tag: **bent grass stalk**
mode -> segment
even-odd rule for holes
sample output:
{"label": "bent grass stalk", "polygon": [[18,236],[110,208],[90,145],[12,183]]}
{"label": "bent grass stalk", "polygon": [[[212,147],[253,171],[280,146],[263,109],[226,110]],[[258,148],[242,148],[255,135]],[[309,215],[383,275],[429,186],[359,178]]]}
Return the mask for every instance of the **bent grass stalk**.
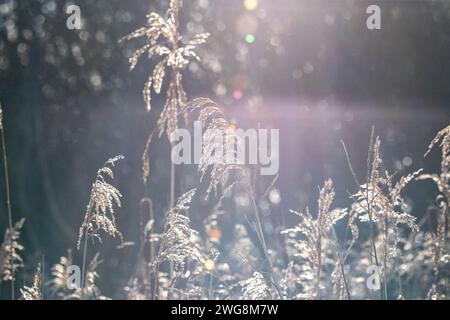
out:
{"label": "bent grass stalk", "polygon": [[112,169],[117,161],[122,160],[124,156],[116,156],[107,160],[102,168],[97,171],[96,178],[92,186],[89,202],[85,214],[84,220],[80,228],[78,237],[77,248],[80,249],[81,240],[84,236],[82,271],[81,281],[82,285],[81,299],[84,299],[86,283],[86,269],[87,247],[87,243],[89,239],[102,241],[99,231],[103,231],[113,237],[119,236],[122,247],[124,243],[123,237],[116,225],[114,213],[114,203],[121,207],[120,199],[122,196],[118,189],[106,182],[105,177],[114,178]]}

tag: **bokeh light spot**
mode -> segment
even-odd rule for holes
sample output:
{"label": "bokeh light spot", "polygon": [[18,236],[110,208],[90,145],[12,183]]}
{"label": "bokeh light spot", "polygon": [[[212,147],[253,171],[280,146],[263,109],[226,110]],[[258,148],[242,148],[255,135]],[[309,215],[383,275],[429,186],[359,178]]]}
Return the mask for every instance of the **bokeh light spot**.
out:
{"label": "bokeh light spot", "polygon": [[219,241],[221,238],[222,234],[220,230],[215,228],[216,229],[212,229],[209,233],[209,239],[212,241]]}
{"label": "bokeh light spot", "polygon": [[211,259],[207,259],[204,264],[205,270],[209,272],[213,271],[215,268],[215,264],[214,260]]}
{"label": "bokeh light spot", "polygon": [[236,100],[241,100],[243,97],[243,92],[240,90],[235,90],[233,93],[233,98]]}
{"label": "bokeh light spot", "polygon": [[279,190],[275,189],[272,189],[269,194],[269,199],[272,204],[279,204],[281,201],[281,196]]}
{"label": "bokeh light spot", "polygon": [[244,0],[244,5],[247,10],[252,11],[256,9],[257,9],[258,5],[258,0]]}
{"label": "bokeh light spot", "polygon": [[245,41],[250,44],[254,43],[255,41],[255,36],[252,34],[247,34],[245,37]]}

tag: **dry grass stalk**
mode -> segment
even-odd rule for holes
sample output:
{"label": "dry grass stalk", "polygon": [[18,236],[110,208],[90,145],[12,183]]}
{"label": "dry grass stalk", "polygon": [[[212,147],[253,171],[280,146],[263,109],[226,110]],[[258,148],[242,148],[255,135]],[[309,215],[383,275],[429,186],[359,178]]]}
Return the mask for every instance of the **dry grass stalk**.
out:
{"label": "dry grass stalk", "polygon": [[117,161],[124,159],[124,156],[118,156],[108,160],[101,169],[98,170],[95,181],[92,186],[90,198],[86,211],[84,220],[79,231],[79,236],[77,244],[77,248],[80,249],[82,238],[102,241],[101,237],[99,233],[103,231],[113,237],[119,237],[122,244],[123,242],[123,238],[122,234],[117,227],[114,212],[114,204],[120,207],[121,203],[120,199],[122,196],[119,190],[107,182],[106,181],[107,176],[113,180],[114,176],[112,169]]}
{"label": "dry grass stalk", "polygon": [[[209,182],[207,190],[207,195],[214,191],[216,195],[219,190],[223,193],[229,192],[232,188],[238,184],[246,186],[248,183],[248,174],[245,166],[239,163],[236,152],[230,155],[233,157],[227,161],[217,161],[216,156],[213,151],[222,149],[223,144],[230,143],[237,148],[237,141],[235,136],[234,127],[226,118],[221,107],[209,98],[197,98],[187,104],[183,110],[184,112],[197,115],[197,121],[201,122],[203,126],[204,132],[202,139],[203,143],[203,153],[199,163],[198,170],[201,175],[201,180],[203,182],[209,171]],[[215,139],[220,135],[222,139]]]}
{"label": "dry grass stalk", "polygon": [[67,249],[67,256],[60,257],[59,263],[52,266],[51,271],[52,279],[47,283],[50,289],[50,293],[55,296],[63,300],[67,300],[76,288],[69,288],[70,278],[70,268],[73,263],[72,249]]}
{"label": "dry grass stalk", "polygon": [[15,276],[15,272],[19,267],[23,267],[23,261],[20,255],[20,251],[24,249],[22,245],[18,241],[20,237],[20,233],[24,223],[25,219],[19,220],[12,229],[7,229],[3,242],[0,248],[0,283],[3,281],[12,281]]}
{"label": "dry grass stalk", "polygon": [[448,127],[440,131],[430,144],[427,153],[424,155],[427,156],[435,146],[439,145],[441,149],[442,156],[441,165],[441,174],[424,174],[419,177],[419,179],[431,179],[437,186],[440,192],[444,195],[447,200],[447,204],[450,200],[450,186],[449,182],[450,178],[450,125]]}
{"label": "dry grass stalk", "polygon": [[156,247],[160,240],[160,235],[155,232],[155,223],[153,209],[153,204],[151,198],[142,198],[140,204],[140,215],[139,219],[140,223],[140,244],[137,262],[136,269],[132,277],[129,281],[127,286],[124,288],[128,299],[133,300],[146,300],[151,299],[153,291],[152,286],[154,282],[153,280],[155,276],[152,266],[155,260],[156,251]]}
{"label": "dry grass stalk", "polygon": [[407,207],[401,195],[404,188],[420,174],[421,170],[415,172],[399,179],[397,183],[393,182],[394,175],[390,175],[387,171],[383,169],[383,161],[381,158],[381,142],[379,137],[375,137],[373,128],[372,127],[367,164],[366,183],[360,184],[352,168],[347,151],[344,147],[349,165],[358,188],[358,191],[350,197],[353,202],[351,209],[351,216],[355,218],[364,223],[369,223],[370,242],[369,253],[370,265],[377,267],[383,279],[383,288],[380,292],[382,299],[387,299],[387,283],[388,271],[392,266],[392,262],[394,258],[400,259],[401,255],[398,244],[398,240],[400,232],[399,225],[406,225],[411,231],[415,232],[419,231],[416,222],[417,218],[404,211]]}
{"label": "dry grass stalk", "polygon": [[186,104],[187,99],[182,82],[182,69],[188,64],[191,59],[199,60],[196,50],[199,45],[204,44],[209,36],[208,33],[197,34],[191,40],[184,42],[179,30],[179,12],[182,6],[182,0],[171,0],[170,5],[165,18],[154,12],[147,14],[147,26],[138,29],[121,39],[121,41],[145,37],[147,41],[147,44],[135,51],[129,60],[130,66],[130,71],[134,69],[143,53],[148,53],[149,59],[156,55],[161,59],[156,65],[152,73],[145,84],[143,92],[145,102],[148,110],[151,111],[151,95],[152,87],[155,94],[160,94],[165,75],[171,72],[167,93],[167,98],[166,103],[158,121],[159,134],[161,135],[165,130],[169,136],[178,126],[178,116],[180,108]]}
{"label": "dry grass stalk", "polygon": [[244,300],[266,300],[272,297],[270,290],[263,276],[258,272],[254,272],[252,277],[246,280],[241,282],[243,294],[241,298]]}
{"label": "dry grass stalk", "polygon": [[438,207],[436,231],[431,234],[431,255],[433,263],[434,282],[428,294],[429,299],[447,299],[449,295],[449,284],[448,277],[450,273],[447,266],[450,259],[450,251],[448,247],[448,242],[450,205],[450,125],[439,132],[430,144],[427,153],[424,155],[427,156],[435,146],[439,145],[441,149],[441,174],[423,174],[417,178],[421,180],[431,179],[436,185],[440,193],[436,200]]}
{"label": "dry grass stalk", "polygon": [[[176,206],[169,211],[166,216],[166,221],[163,234],[161,236],[161,240],[158,254],[154,262],[156,274],[158,273],[160,264],[165,261],[173,263],[175,272],[182,276],[186,271],[188,267],[193,274],[201,272],[204,264],[205,258],[199,243],[199,233],[191,228],[188,213],[191,201],[195,194],[196,189],[192,189],[180,197]],[[159,297],[158,278],[156,275],[154,290],[154,298]],[[172,278],[172,282],[176,281]]]}
{"label": "dry grass stalk", "polygon": [[[88,239],[98,239],[101,243],[100,231],[103,231],[113,237],[119,236],[122,247],[124,243],[123,237],[116,225],[114,213],[114,204],[120,207],[121,203],[120,199],[122,196],[119,190],[106,181],[106,176],[113,180],[114,176],[112,169],[117,161],[124,159],[124,157],[120,155],[106,161],[102,168],[98,170],[96,178],[91,190],[90,198],[82,225],[79,231],[79,236],[77,244],[78,251],[80,249],[81,241],[84,235],[83,261],[82,270],[82,284],[83,288],[87,287],[86,280],[86,265],[87,245]],[[83,298],[84,289],[81,292]]]}
{"label": "dry grass stalk", "polygon": [[41,264],[39,263],[36,269],[35,275],[34,275],[32,287],[23,286],[25,287],[21,289],[20,290],[22,295],[21,299],[24,300],[42,300],[41,284],[42,284]]}
{"label": "dry grass stalk", "polygon": [[196,242],[199,235],[197,231],[190,229],[189,207],[197,189],[192,189],[180,197],[176,206],[167,213],[166,219],[165,230],[162,236],[162,250],[160,253],[159,257],[174,262],[176,267],[178,266],[183,269],[185,260],[189,258],[202,263],[203,259],[199,249],[191,245]]}
{"label": "dry grass stalk", "polygon": [[[254,215],[249,220],[253,221],[251,226],[255,231],[269,269],[269,275],[265,272],[262,274],[267,277],[266,281],[274,286],[279,296],[282,296],[281,289],[275,279],[275,274],[268,247],[266,243],[261,221],[260,215],[250,181],[247,168],[239,161],[237,152],[240,146],[241,141],[235,132],[235,128],[226,118],[221,108],[213,101],[207,98],[198,98],[185,105],[183,112],[190,114],[197,114],[197,121],[202,123],[204,131],[202,139],[203,143],[203,153],[198,167],[198,171],[201,175],[201,181],[204,181],[205,176],[209,173],[209,181],[207,191],[207,197],[213,190],[216,194],[220,190],[223,195],[219,203],[225,195],[231,194],[234,188],[239,186],[249,196]],[[223,145],[232,146],[233,151],[227,150],[227,154],[217,155],[214,153],[223,149]],[[219,162],[217,158],[219,155]]]}
{"label": "dry grass stalk", "polygon": [[[298,259],[303,264],[302,271],[297,280],[303,287],[303,293],[297,295],[297,298],[304,299],[317,299],[321,298],[323,289],[322,280],[324,276],[322,272],[326,264],[336,265],[336,270],[334,276],[335,285],[345,287],[348,297],[350,296],[344,273],[343,262],[336,243],[337,239],[331,240],[334,235],[334,225],[348,214],[345,209],[330,210],[335,195],[331,180],[326,180],[320,194],[318,201],[318,212],[315,220],[307,207],[305,213],[290,210],[301,219],[296,227],[284,230],[282,233],[288,235],[288,244],[291,246],[294,257]],[[334,261],[327,260],[326,256],[330,250],[334,250],[337,256]],[[300,234],[305,240],[297,238]]]}
{"label": "dry grass stalk", "polygon": [[[183,4],[183,0],[171,0],[165,18],[154,12],[147,14],[147,25],[138,29],[121,39],[120,42],[144,37],[147,42],[144,46],[134,52],[129,60],[130,70],[134,69],[142,55],[146,52],[151,60],[155,55],[160,59],[157,63],[144,86],[143,95],[147,110],[151,111],[151,99],[152,87],[155,94],[160,94],[166,74],[169,81],[166,96],[166,102],[157,122],[157,128],[160,137],[165,131],[171,142],[171,135],[178,126],[178,117],[181,110],[187,102],[187,95],[184,89],[182,75],[182,71],[192,59],[200,60],[196,52],[198,46],[205,43],[210,34],[206,33],[197,34],[185,43],[179,29],[179,13]],[[150,164],[149,147],[155,130],[151,132],[147,140],[143,156],[143,182],[147,183],[150,172]],[[175,196],[174,184],[175,170],[172,164],[171,173],[171,183],[170,206],[174,206]]]}
{"label": "dry grass stalk", "polygon": [[95,282],[99,275],[97,271],[98,266],[103,262],[99,258],[99,253],[96,253],[92,259],[87,270],[86,274],[86,278],[85,282],[84,287],[76,289],[75,292],[68,296],[66,300],[85,300],[83,299],[92,300],[109,300],[111,299],[103,295],[102,295],[101,291]]}

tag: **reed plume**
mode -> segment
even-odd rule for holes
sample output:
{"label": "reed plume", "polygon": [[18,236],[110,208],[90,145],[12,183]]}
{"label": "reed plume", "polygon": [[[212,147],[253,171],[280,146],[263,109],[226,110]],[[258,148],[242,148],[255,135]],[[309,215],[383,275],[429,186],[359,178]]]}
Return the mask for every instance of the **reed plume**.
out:
{"label": "reed plume", "polygon": [[189,270],[190,276],[195,275],[202,271],[204,266],[205,256],[202,250],[200,242],[200,237],[199,233],[191,228],[188,213],[191,201],[195,194],[196,189],[192,189],[181,196],[178,201],[176,206],[167,212],[165,226],[161,238],[158,254],[154,262],[155,273],[154,298],[162,296],[159,289],[159,270],[161,263],[166,262],[174,263],[173,264],[176,275],[171,281],[172,285],[175,283],[177,277],[182,276]]}
{"label": "reed plume", "polygon": [[[238,161],[237,154],[238,143],[240,142],[234,132],[234,127],[226,118],[221,107],[209,98],[197,98],[184,106],[183,111],[187,113],[196,115],[196,120],[202,123],[204,131],[202,139],[203,143],[203,152],[198,167],[198,171],[201,175],[201,183],[209,175],[207,194],[220,191],[225,194],[238,184],[245,184],[248,180],[248,175],[247,170],[243,164]],[[223,148],[224,145],[231,145],[232,153],[225,154]]]}
{"label": "reed plume", "polygon": [[103,231],[107,234],[113,237],[118,237],[123,245],[123,238],[122,234],[117,227],[114,212],[114,204],[120,207],[122,203],[120,199],[122,196],[119,190],[107,182],[106,178],[114,179],[114,175],[112,169],[117,161],[124,159],[124,156],[117,156],[108,160],[107,160],[102,168],[98,170],[95,181],[92,186],[90,198],[85,214],[84,220],[80,228],[78,237],[77,248],[80,249],[82,238],[102,241],[99,231]]}
{"label": "reed plume", "polygon": [[[90,199],[85,214],[84,220],[80,228],[77,247],[80,251],[81,241],[84,236],[83,260],[82,275],[82,283],[83,289],[86,285],[86,265],[87,245],[88,239],[102,241],[100,234],[101,230],[112,237],[119,237],[122,247],[124,243],[122,234],[116,226],[114,211],[114,204],[120,207],[121,203],[120,199],[122,196],[119,190],[107,182],[106,178],[114,179],[114,175],[112,169],[117,161],[124,159],[124,157],[120,155],[106,161],[103,167],[98,170],[95,181],[92,185]],[[84,290],[81,293],[83,298]]]}
{"label": "reed plume", "polygon": [[160,250],[157,258],[158,262],[169,261],[174,263],[175,270],[179,270],[181,273],[185,273],[186,264],[189,260],[190,263],[195,263],[197,267],[202,268],[205,258],[198,244],[199,237],[199,233],[190,227],[190,220],[188,216],[188,212],[190,204],[197,189],[193,189],[181,196],[176,206],[167,213],[164,233],[162,235]]}
{"label": "reed plume", "polygon": [[172,132],[178,128],[178,116],[180,108],[186,104],[187,100],[186,93],[183,86],[182,79],[182,70],[189,62],[192,59],[200,60],[196,52],[198,46],[205,43],[210,34],[206,33],[197,34],[191,39],[184,42],[179,29],[179,13],[183,3],[181,0],[171,0],[170,5],[165,18],[157,13],[152,12],[147,15],[147,25],[138,29],[121,39],[120,41],[126,41],[138,38],[145,37],[148,43],[134,52],[132,56],[129,58],[130,70],[135,68],[140,58],[144,53],[148,54],[149,58],[156,56],[160,58],[144,87],[143,94],[148,111],[151,111],[151,97],[152,87],[155,94],[160,94],[164,79],[167,74],[171,73],[168,86],[166,103],[158,121],[158,127],[160,136],[165,130],[169,137]]}
{"label": "reed plume", "polygon": [[[152,89],[156,94],[160,94],[166,74],[169,80],[165,104],[157,122],[156,128],[152,131],[147,140],[143,155],[143,182],[147,183],[150,172],[150,160],[149,149],[153,135],[156,129],[160,137],[165,131],[172,144],[171,134],[179,127],[178,120],[181,110],[187,102],[187,95],[184,89],[182,71],[192,59],[200,60],[196,52],[198,46],[205,43],[210,34],[206,33],[196,34],[189,40],[185,42],[180,32],[179,15],[183,4],[183,0],[170,0],[169,8],[164,17],[153,11],[147,15],[147,25],[136,30],[119,40],[121,42],[144,37],[147,42],[144,46],[136,50],[129,59],[130,70],[134,69],[145,52],[151,60],[156,55],[159,59],[153,70],[144,86],[143,97],[148,111],[151,111],[151,99]],[[171,197],[170,206],[174,206],[175,196],[174,186],[175,170],[172,164],[171,173]]]}

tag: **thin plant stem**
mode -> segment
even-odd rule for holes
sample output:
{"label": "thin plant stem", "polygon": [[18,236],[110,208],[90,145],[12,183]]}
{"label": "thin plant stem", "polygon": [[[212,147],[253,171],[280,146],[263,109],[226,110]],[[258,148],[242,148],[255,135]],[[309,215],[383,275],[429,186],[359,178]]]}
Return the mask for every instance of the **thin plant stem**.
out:
{"label": "thin plant stem", "polygon": [[[161,237],[159,245],[158,253],[156,258],[157,260],[155,265],[154,274],[154,278],[153,295],[152,300],[156,300],[158,295],[159,279],[159,273],[160,263],[161,265],[160,259],[159,259],[162,253],[164,244],[164,240],[163,237]],[[164,230],[163,234],[165,234],[167,230],[165,227]],[[166,217],[167,219],[167,214]]]}
{"label": "thin plant stem", "polygon": [[82,286],[81,295],[81,300],[85,299],[84,298],[85,284],[86,263],[87,249],[87,237],[85,237],[85,239],[83,248],[83,252],[82,269],[82,277],[81,282]]}
{"label": "thin plant stem", "polygon": [[[365,199],[367,203],[367,211],[369,219],[369,224],[371,244],[371,265],[372,263],[372,254],[374,257],[377,268],[378,276],[380,267],[374,238],[373,221],[372,212],[371,201],[369,201],[369,188],[368,186],[369,182],[372,159],[372,153],[374,145],[374,138],[375,130],[373,126],[372,126],[370,138],[369,148],[367,162],[367,173],[366,180],[367,186],[366,188]],[[383,298],[383,290],[380,289],[381,300]],[[386,270],[383,271],[386,272]]]}
{"label": "thin plant stem", "polygon": [[[13,228],[13,224],[11,204],[11,199],[9,182],[9,178],[8,167],[5,136],[3,125],[1,122],[0,127],[2,146],[3,156],[4,172],[4,176],[6,192],[6,200],[8,217],[8,221],[10,232],[12,232]],[[15,300],[15,268],[13,262],[12,267],[11,292],[11,300]],[[1,105],[0,106],[0,112],[2,112]],[[11,255],[11,261],[14,259]],[[12,236],[10,240],[12,241]],[[12,243],[10,244],[12,248]],[[13,251],[11,251],[12,256]]]}
{"label": "thin plant stem", "polygon": [[339,249],[337,236],[333,225],[332,228],[332,233],[333,231],[335,249],[337,254],[338,260],[340,266],[344,284],[345,289],[349,300],[351,300],[351,295],[348,286],[347,280],[345,275],[344,266],[344,262],[341,256],[340,249]]}
{"label": "thin plant stem", "polygon": [[174,207],[175,203],[175,166],[173,162],[171,162],[171,166],[170,181],[170,202],[169,207],[172,208]]}
{"label": "thin plant stem", "polygon": [[273,264],[270,257],[266,243],[263,230],[259,212],[255,199],[253,192],[250,186],[251,185],[247,185],[247,191],[250,196],[252,204],[254,211],[256,224],[255,226],[255,230],[258,236],[258,238],[263,249],[264,254],[266,259],[269,266],[270,271],[273,284],[281,300],[283,298],[282,291],[278,284],[276,280]]}
{"label": "thin plant stem", "polygon": [[[376,264],[378,273],[379,273],[379,266],[378,257],[375,244],[374,237],[372,209],[371,205],[372,201],[369,200],[368,188],[367,186],[365,192],[361,191],[361,186],[353,169],[347,149],[343,141],[341,141],[342,146],[343,146],[347,162],[352,175],[357,187],[361,193],[364,197],[368,207],[364,209],[368,215],[369,219],[370,246],[370,263],[373,264],[373,258]],[[374,132],[373,126],[372,129],[370,139],[369,149],[367,163],[367,183],[369,182],[371,162],[371,155],[373,146]],[[381,289],[380,291],[381,299],[383,299],[383,293]],[[372,293],[373,295],[373,288]]]}
{"label": "thin plant stem", "polygon": [[[84,298],[85,285],[86,265],[87,252],[88,234],[88,226],[86,226],[85,229],[85,235],[83,247],[83,256],[82,265],[81,286],[81,300],[85,299]],[[90,199],[87,209],[87,214],[90,215],[91,213],[92,203],[92,199]],[[97,180],[98,178],[98,173],[96,179]],[[89,219],[90,218],[86,219],[89,220]]]}
{"label": "thin plant stem", "polygon": [[83,247],[83,252],[82,269],[81,286],[82,286],[81,291],[81,300],[85,299],[84,298],[85,284],[86,263],[87,249],[87,236],[85,236],[85,239]]}
{"label": "thin plant stem", "polygon": [[44,277],[45,267],[45,255],[42,255],[42,261],[41,278],[41,299],[44,300],[45,300],[45,281]]}
{"label": "thin plant stem", "polygon": [[385,241],[384,249],[384,253],[383,266],[384,270],[383,274],[384,282],[384,292],[385,300],[388,300],[387,287],[387,267],[388,247],[388,231],[389,233],[388,227],[389,227],[387,214],[385,214],[385,233],[384,237],[385,237],[384,241]]}
{"label": "thin plant stem", "polygon": [[[171,160],[171,167],[170,186],[170,209],[172,209],[175,205],[175,183],[176,179],[175,174],[175,166],[173,162]],[[169,278],[172,278],[173,274],[174,265],[173,262],[170,262],[169,271]]]}
{"label": "thin plant stem", "polygon": [[208,299],[211,300],[212,300],[213,296],[212,294],[213,290],[212,291],[213,285],[213,276],[211,272],[210,271],[209,278],[209,282]]}
{"label": "thin plant stem", "polygon": [[[150,239],[151,231],[147,230],[150,233],[146,233],[146,225],[149,221],[153,221],[153,229],[154,225],[153,204],[150,198],[146,198],[141,200],[141,204],[139,212],[139,216],[140,234],[140,240],[139,251],[136,259],[140,262],[144,255],[145,246],[148,242],[149,246],[149,261],[145,263],[145,276],[150,278],[149,262],[153,262],[154,258],[154,243]],[[149,287],[145,286],[145,296],[150,298],[151,290],[151,284]],[[147,203],[148,207],[148,212],[143,210],[145,208],[144,204]],[[139,265],[135,268],[134,274],[136,275]]]}
{"label": "thin plant stem", "polygon": [[320,298],[321,291],[320,288],[321,267],[322,263],[322,254],[321,239],[321,235],[319,230],[317,237],[316,248],[318,252],[318,266],[316,276],[317,277],[316,282],[316,289],[315,287],[316,296],[313,298],[317,299]]}

